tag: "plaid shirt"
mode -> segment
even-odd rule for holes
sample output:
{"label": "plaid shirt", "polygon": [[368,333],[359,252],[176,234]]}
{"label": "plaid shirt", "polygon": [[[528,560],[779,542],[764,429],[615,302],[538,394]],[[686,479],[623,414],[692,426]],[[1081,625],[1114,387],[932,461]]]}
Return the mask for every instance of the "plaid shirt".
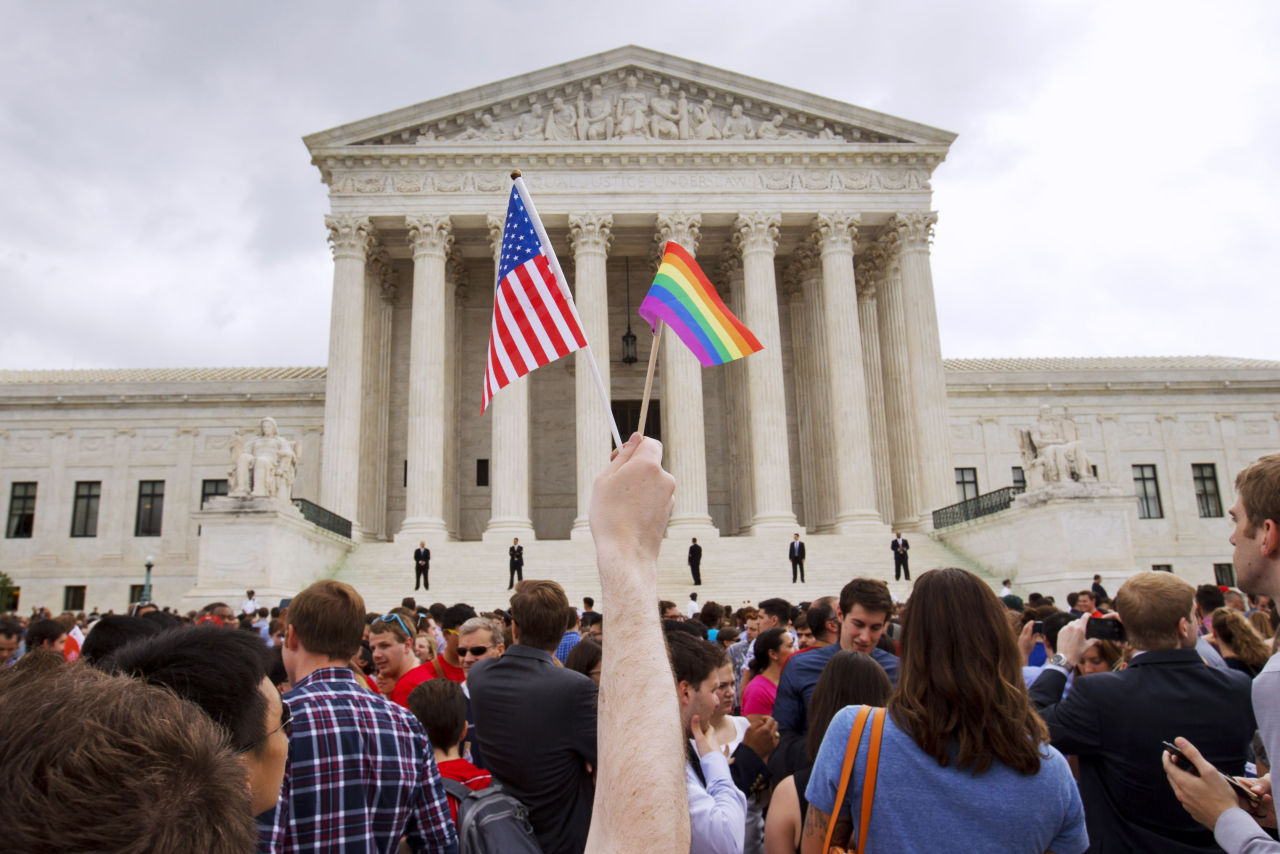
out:
{"label": "plaid shirt", "polygon": [[555,653],[555,658],[563,664],[566,660],[569,653],[581,640],[581,634],[575,630],[569,630],[564,633]]}
{"label": "plaid shirt", "polygon": [[411,851],[458,852],[456,832],[429,741],[421,724],[412,714],[361,687],[350,670],[329,666],[304,677],[286,696],[293,718],[288,764],[276,810],[259,818],[259,852],[323,851],[395,852],[403,834]]}

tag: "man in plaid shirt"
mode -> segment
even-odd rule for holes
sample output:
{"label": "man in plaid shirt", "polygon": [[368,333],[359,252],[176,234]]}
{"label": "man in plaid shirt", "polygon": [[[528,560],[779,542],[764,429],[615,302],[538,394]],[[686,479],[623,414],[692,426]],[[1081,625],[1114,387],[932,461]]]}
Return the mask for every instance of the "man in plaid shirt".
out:
{"label": "man in plaid shirt", "polygon": [[292,600],[283,651],[284,664],[294,688],[285,697],[293,717],[289,761],[275,813],[260,817],[258,850],[272,852],[345,850],[395,852],[402,837],[412,851],[458,852],[456,833],[426,731],[412,714],[363,688],[346,665],[360,646],[365,608],[363,598],[349,585],[327,579],[313,584]]}

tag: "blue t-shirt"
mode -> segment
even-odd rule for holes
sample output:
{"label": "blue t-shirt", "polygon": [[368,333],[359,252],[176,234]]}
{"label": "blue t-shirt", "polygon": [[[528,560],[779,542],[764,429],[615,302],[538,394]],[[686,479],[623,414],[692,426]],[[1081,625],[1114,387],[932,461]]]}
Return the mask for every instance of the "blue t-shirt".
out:
{"label": "blue t-shirt", "polygon": [[[996,760],[984,774],[939,765],[935,758],[924,753],[890,718],[885,721],[868,843],[870,850],[1034,852],[1038,854],[1051,850],[1060,854],[1079,854],[1089,847],[1081,799],[1065,758],[1049,744],[1042,749],[1047,755],[1036,775],[1024,776]],[[836,714],[827,730],[806,791],[806,800],[830,815],[835,802],[847,743],[859,707],[850,705]],[[852,815],[856,840],[858,810],[871,726],[867,722],[841,813]]]}

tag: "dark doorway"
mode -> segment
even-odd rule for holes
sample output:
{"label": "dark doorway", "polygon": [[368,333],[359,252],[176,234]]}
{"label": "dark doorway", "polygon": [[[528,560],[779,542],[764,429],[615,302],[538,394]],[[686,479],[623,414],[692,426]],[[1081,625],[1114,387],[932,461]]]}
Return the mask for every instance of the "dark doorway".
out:
{"label": "dark doorway", "polygon": [[[612,410],[621,436],[624,442],[637,429],[642,401],[637,400],[612,401]],[[646,428],[642,431],[644,436],[661,440],[660,402],[651,398],[646,416]]]}

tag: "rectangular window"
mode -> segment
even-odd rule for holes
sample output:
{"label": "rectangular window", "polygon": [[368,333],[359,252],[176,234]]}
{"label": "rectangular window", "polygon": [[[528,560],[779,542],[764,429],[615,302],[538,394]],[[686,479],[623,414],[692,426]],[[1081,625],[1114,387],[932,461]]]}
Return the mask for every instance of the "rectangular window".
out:
{"label": "rectangular window", "polygon": [[1156,472],[1156,465],[1150,465],[1140,464],[1132,466],[1134,485],[1138,503],[1138,515],[1140,519],[1154,519],[1163,518],[1163,514]]}
{"label": "rectangular window", "polygon": [[139,481],[139,488],[135,528],[135,537],[161,536],[164,490],[164,481]]}
{"label": "rectangular window", "polygon": [[1012,484],[1014,488],[1025,490],[1026,486],[1025,475],[1023,467],[1014,465],[1011,469],[1012,477]]}
{"label": "rectangular window", "polygon": [[228,479],[202,479],[201,504],[202,509],[210,498],[225,496],[228,494]]}
{"label": "rectangular window", "polygon": [[99,481],[82,481],[75,484],[72,522],[70,536],[75,537],[96,537],[101,485]]}
{"label": "rectangular window", "polygon": [[36,494],[37,486],[36,482],[13,482],[11,486],[11,492],[8,521],[6,528],[6,538],[31,538],[33,534]]}
{"label": "rectangular window", "polygon": [[1192,464],[1193,480],[1199,515],[1203,518],[1222,517],[1223,513],[1216,475],[1216,466],[1212,464]]}
{"label": "rectangular window", "polygon": [[1172,564],[1155,564],[1150,567],[1154,571],[1168,572],[1172,572]]}
{"label": "rectangular window", "polygon": [[976,468],[956,468],[955,473],[958,501],[965,501],[979,496]]}
{"label": "rectangular window", "polygon": [[1220,586],[1232,587],[1236,587],[1236,579],[1234,567],[1233,563],[1214,563],[1213,567],[1215,579],[1215,583]]}
{"label": "rectangular window", "polygon": [[76,612],[84,609],[86,587],[82,585],[77,586],[64,586],[64,596],[63,611],[69,611]]}
{"label": "rectangular window", "polygon": [[141,584],[130,585],[129,592],[129,603],[130,607],[134,604],[142,600],[145,589],[145,585]]}
{"label": "rectangular window", "polygon": [[489,487],[489,459],[476,459],[476,487]]}

